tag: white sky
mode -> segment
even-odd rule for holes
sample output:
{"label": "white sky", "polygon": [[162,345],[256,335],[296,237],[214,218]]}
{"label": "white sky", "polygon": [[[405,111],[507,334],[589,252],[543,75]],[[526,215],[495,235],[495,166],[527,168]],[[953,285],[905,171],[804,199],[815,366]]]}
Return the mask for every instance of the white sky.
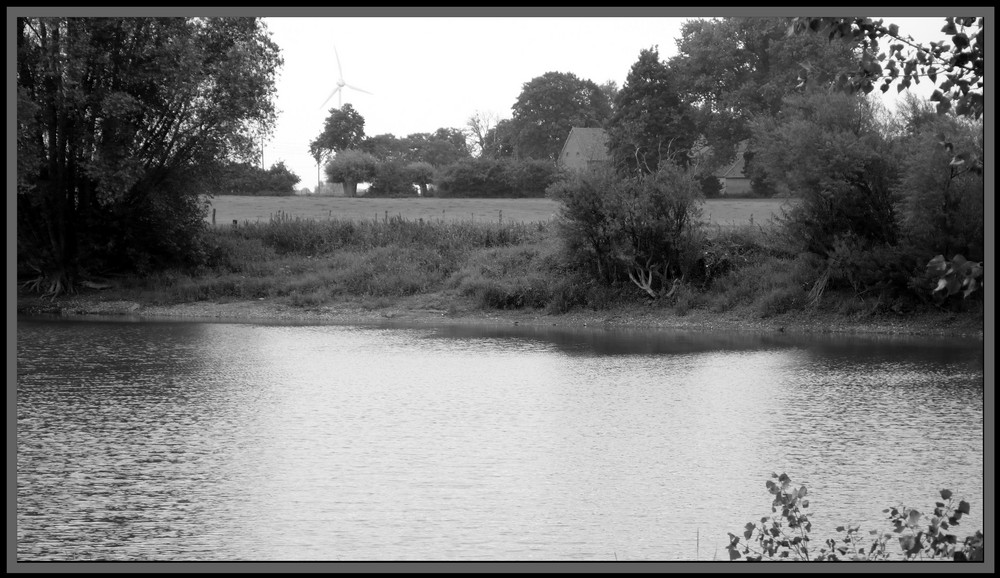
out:
{"label": "white sky", "polygon": [[[319,107],[336,86],[338,72],[333,50],[336,44],[345,82],[373,93],[367,94],[343,88],[343,103],[349,102],[365,119],[365,134],[369,136],[390,133],[398,137],[445,128],[464,129],[469,118],[479,110],[507,119],[524,83],[549,71],[568,72],[599,84],[612,79],[621,87],[640,50],[657,44],[662,60],[676,54],[675,40],[686,17],[278,17],[265,19],[274,41],[281,47],[284,63],[278,77],[276,104],[279,112],[276,129],[264,146],[264,167],[281,160],[302,179],[297,187],[316,187],[316,163],[308,153],[308,143],[318,135],[331,108],[338,105],[336,94],[323,108]],[[943,17],[924,18],[881,16],[888,22],[899,24],[901,33],[924,41],[942,39]],[[895,89],[888,92],[895,99]]]}

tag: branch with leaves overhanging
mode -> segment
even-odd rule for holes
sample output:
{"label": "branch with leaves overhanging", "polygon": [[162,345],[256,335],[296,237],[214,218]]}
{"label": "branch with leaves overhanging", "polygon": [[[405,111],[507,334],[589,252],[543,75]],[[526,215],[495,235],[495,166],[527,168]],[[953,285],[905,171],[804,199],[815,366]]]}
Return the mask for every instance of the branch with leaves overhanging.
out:
{"label": "branch with leaves overhanging", "polygon": [[[947,17],[941,30],[952,42],[931,42],[926,46],[913,40],[911,36],[901,36],[897,25],[865,18],[829,18],[799,17],[791,19],[788,35],[807,32],[826,33],[831,41],[840,38],[847,38],[859,43],[862,50],[858,70],[852,73],[844,72],[837,77],[837,84],[852,91],[870,92],[881,82],[880,91],[885,92],[897,81],[897,91],[902,91],[926,77],[938,85],[930,99],[937,102],[937,111],[942,114],[953,109],[957,115],[980,119],[984,110],[983,93],[984,57],[983,17]],[[804,84],[808,75],[808,66],[804,66],[800,81]],[[884,48],[880,47],[879,41],[888,39],[890,43]]]}

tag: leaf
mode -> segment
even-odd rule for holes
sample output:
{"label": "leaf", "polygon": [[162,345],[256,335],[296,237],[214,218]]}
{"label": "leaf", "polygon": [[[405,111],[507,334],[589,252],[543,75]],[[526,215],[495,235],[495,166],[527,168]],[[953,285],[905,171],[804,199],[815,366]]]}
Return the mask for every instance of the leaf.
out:
{"label": "leaf", "polygon": [[839,532],[843,532],[845,529],[845,527],[843,526],[840,526],[836,527],[835,531]]}
{"label": "leaf", "polygon": [[741,557],[741,553],[735,548],[730,547],[729,549],[728,547],[729,552],[729,556],[731,561],[735,560]]}
{"label": "leaf", "polygon": [[962,499],[959,504],[957,511],[964,514],[970,514],[970,504]]}

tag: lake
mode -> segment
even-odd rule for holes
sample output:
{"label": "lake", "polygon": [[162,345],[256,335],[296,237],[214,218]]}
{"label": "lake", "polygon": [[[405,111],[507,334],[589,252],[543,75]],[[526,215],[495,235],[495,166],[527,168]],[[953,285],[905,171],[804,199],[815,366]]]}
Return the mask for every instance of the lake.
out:
{"label": "lake", "polygon": [[770,513],[771,496],[764,485],[774,471],[808,487],[814,541],[836,536],[835,526],[860,523],[862,533],[890,528],[882,509],[902,504],[930,510],[944,487],[973,505],[957,532],[963,536],[984,526],[984,353],[982,340],[811,336],[497,326],[369,326],[20,318],[17,323],[17,561],[268,561],[471,560],[626,561],[727,560],[727,534]]}

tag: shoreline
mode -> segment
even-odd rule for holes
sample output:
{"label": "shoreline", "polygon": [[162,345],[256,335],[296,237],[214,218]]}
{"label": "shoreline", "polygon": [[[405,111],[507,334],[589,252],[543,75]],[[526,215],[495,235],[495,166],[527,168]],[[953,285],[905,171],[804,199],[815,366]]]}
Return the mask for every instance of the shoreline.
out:
{"label": "shoreline", "polygon": [[801,311],[768,318],[760,318],[745,312],[714,313],[702,310],[692,310],[681,316],[670,309],[641,305],[604,310],[583,310],[551,315],[539,310],[484,310],[451,306],[447,310],[428,307],[426,301],[402,298],[387,306],[375,307],[351,301],[311,308],[298,307],[263,299],[223,302],[193,302],[164,305],[143,304],[132,300],[102,299],[100,295],[79,295],[52,300],[34,296],[17,295],[17,316],[75,319],[119,319],[135,321],[176,321],[347,324],[371,324],[402,323],[418,325],[488,325],[542,327],[706,331],[726,331],[783,334],[824,334],[890,336],[927,336],[984,339],[984,319],[944,312],[929,312],[914,316],[880,317],[853,320],[832,314]]}

